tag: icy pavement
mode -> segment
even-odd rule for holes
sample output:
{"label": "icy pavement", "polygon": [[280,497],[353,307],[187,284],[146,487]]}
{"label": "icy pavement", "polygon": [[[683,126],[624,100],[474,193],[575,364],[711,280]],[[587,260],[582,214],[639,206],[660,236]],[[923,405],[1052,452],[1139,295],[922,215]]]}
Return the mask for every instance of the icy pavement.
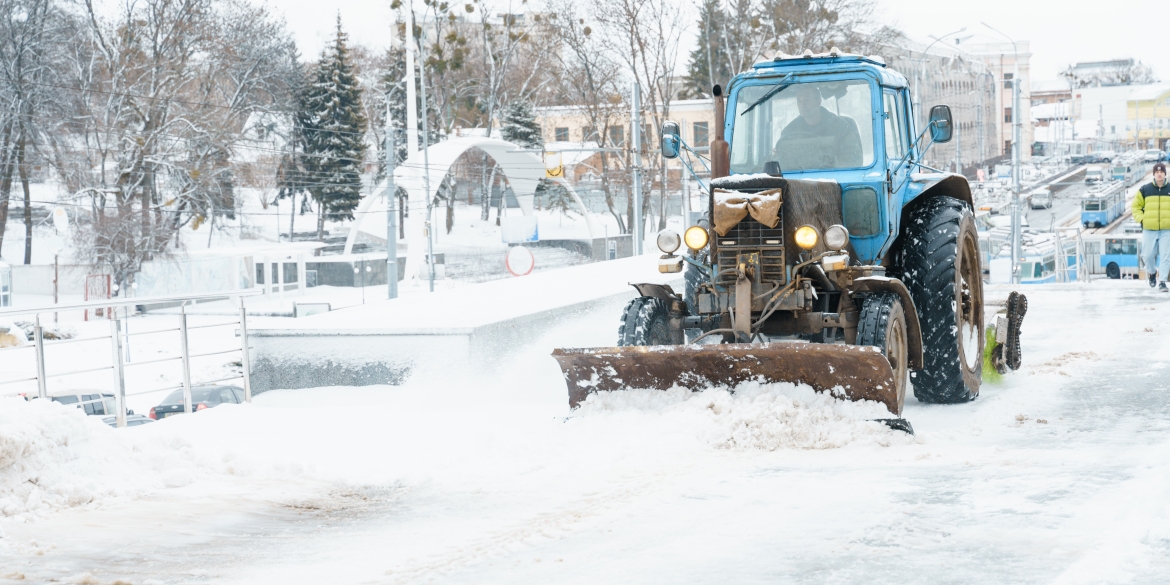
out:
{"label": "icy pavement", "polygon": [[[553,331],[507,357],[492,371],[465,371],[458,365],[417,376],[401,387],[329,388],[266,393],[251,406],[223,407],[120,432],[93,426],[93,440],[117,464],[142,475],[123,490],[106,494],[96,474],[93,501],[51,509],[47,504],[0,519],[0,582],[165,583],[682,583],[1164,583],[1170,570],[1170,299],[1132,281],[1024,288],[1031,305],[1023,327],[1024,367],[968,404],[935,407],[908,400],[905,414],[919,434],[912,438],[867,421],[867,405],[841,404],[788,384],[737,393],[615,393],[570,414],[550,347],[612,344],[620,303],[567,317]],[[113,434],[141,459],[130,466],[104,436]],[[78,465],[84,432],[55,465]],[[1003,299],[1008,289],[991,286],[990,296]]]}

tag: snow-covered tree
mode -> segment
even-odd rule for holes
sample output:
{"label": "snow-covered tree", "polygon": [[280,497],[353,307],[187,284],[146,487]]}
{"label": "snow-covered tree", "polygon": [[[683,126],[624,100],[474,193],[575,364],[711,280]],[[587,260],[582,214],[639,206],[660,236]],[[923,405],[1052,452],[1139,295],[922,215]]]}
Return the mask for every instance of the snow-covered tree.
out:
{"label": "snow-covered tree", "polygon": [[1088,64],[1097,66],[1070,66],[1059,74],[1070,82],[1076,88],[1129,85],[1137,85],[1157,83],[1158,79],[1154,74],[1152,68],[1132,59],[1126,59],[1098,64]]}
{"label": "snow-covered tree", "polygon": [[526,148],[539,148],[543,147],[543,141],[541,129],[535,118],[535,114],[532,104],[525,100],[521,99],[510,102],[505,109],[501,120],[502,124],[501,133],[504,140],[517,144]]}
{"label": "snow-covered tree", "polygon": [[538,184],[536,191],[536,196],[544,208],[561,213],[563,215],[571,217],[579,214],[575,201],[565,187],[558,183],[545,179]]}
{"label": "snow-covered tree", "polygon": [[305,168],[309,190],[318,205],[318,240],[323,239],[325,218],[353,220],[353,212],[359,205],[362,195],[362,181],[361,174],[365,153],[364,137],[366,122],[361,106],[362,92],[351,63],[347,45],[348,35],[343,32],[339,16],[333,45],[324,51],[310,78],[306,93],[304,126],[305,142]]}

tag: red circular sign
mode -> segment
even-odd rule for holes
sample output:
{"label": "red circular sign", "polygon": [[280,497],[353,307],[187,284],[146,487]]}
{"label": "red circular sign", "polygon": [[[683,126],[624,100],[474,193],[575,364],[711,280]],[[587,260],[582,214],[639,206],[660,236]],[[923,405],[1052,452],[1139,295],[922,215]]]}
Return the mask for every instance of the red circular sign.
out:
{"label": "red circular sign", "polygon": [[510,248],[506,256],[505,261],[506,267],[509,273],[514,276],[522,276],[530,274],[533,270],[535,266],[535,260],[531,252],[527,248],[520,246],[515,246]]}

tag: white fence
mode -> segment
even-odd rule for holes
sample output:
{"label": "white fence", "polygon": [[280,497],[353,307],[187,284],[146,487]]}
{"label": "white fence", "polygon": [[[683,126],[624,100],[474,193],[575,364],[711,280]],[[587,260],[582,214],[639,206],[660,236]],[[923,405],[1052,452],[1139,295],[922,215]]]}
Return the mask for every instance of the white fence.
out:
{"label": "white fence", "polygon": [[[191,389],[191,363],[192,359],[239,352],[241,356],[242,374],[221,379],[200,381],[205,385],[241,378],[246,402],[251,401],[249,340],[246,315],[241,297],[261,294],[259,289],[231,291],[230,296],[241,298],[238,319],[194,326],[188,325],[185,307],[187,302],[228,296],[222,293],[180,296],[142,297],[106,300],[66,305],[55,305],[33,309],[0,309],[0,318],[24,315],[34,315],[33,344],[0,349],[0,352],[27,352],[29,359],[35,359],[35,374],[30,377],[0,378],[0,394],[13,394],[4,391],[4,387],[35,382],[39,399],[48,399],[50,379],[112,370],[113,387],[109,389],[115,397],[116,411],[116,427],[126,427],[126,397],[144,394],[182,389],[184,393],[184,411],[190,413],[192,408]],[[114,306],[114,318],[110,320],[110,333],[105,335],[46,341],[40,321],[40,314],[92,309]],[[176,303],[183,303],[183,308],[176,317],[175,327],[142,331],[128,332],[118,309],[146,303]],[[181,362],[183,384],[177,386],[146,389],[127,395],[125,378],[126,368],[173,361]],[[89,343],[95,344],[108,343],[110,354],[108,365],[67,371],[68,363],[47,363],[45,348],[69,344]],[[181,355],[128,363],[124,360],[125,344],[131,337],[153,335],[168,332],[179,332]],[[189,350],[189,331],[193,329],[230,326],[239,328],[241,346],[198,354],[191,354]]]}

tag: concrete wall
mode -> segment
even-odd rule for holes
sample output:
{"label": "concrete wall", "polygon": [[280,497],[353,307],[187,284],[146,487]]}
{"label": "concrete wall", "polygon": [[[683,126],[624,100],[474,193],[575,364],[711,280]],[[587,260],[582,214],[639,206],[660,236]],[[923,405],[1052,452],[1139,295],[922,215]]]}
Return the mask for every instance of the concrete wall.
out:
{"label": "concrete wall", "polygon": [[251,333],[252,361],[251,385],[254,393],[277,389],[289,389],[330,386],[399,385],[413,373],[431,368],[444,368],[453,363],[482,368],[490,367],[511,352],[557,326],[564,319],[602,307],[612,312],[615,319],[626,302],[637,294],[631,287],[629,291],[557,310],[541,312],[473,329],[439,328],[426,332],[400,334],[371,331],[338,331],[334,332],[258,330]]}

